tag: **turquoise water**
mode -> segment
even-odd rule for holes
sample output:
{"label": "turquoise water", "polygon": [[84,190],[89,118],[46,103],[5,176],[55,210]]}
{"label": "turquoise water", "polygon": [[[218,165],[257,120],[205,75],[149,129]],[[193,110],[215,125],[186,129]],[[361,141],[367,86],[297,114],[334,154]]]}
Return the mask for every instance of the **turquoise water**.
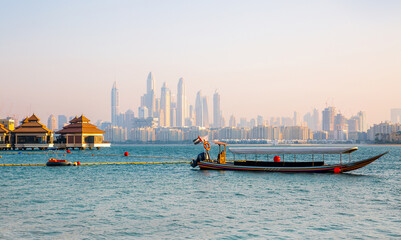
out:
{"label": "turquoise water", "polygon": [[[204,171],[194,170],[187,164],[107,165],[97,165],[72,167],[20,166],[0,166],[0,239],[181,239],[219,239],[314,238],[373,238],[390,239],[401,238],[401,146],[360,146],[358,151],[352,154],[354,160],[365,158],[390,150],[389,154],[368,166],[348,174],[278,173],[267,173],[220,171]],[[183,145],[145,145],[141,146],[118,146],[98,151],[76,151],[64,157],[71,161],[92,162],[163,161],[166,159],[129,158],[120,156],[92,156],[92,154],[123,154],[126,150],[132,155],[145,155],[194,158],[202,150],[201,146]],[[0,152],[0,163],[45,163],[50,155],[35,153],[29,154],[6,154],[15,152]]]}

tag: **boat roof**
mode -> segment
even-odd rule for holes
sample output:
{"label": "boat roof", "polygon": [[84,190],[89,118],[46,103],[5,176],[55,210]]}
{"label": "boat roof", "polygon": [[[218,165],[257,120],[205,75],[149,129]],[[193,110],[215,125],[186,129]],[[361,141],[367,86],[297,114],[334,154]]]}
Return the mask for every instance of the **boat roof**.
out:
{"label": "boat roof", "polygon": [[359,149],[356,147],[232,147],[228,149],[235,154],[341,154],[350,153]]}
{"label": "boat roof", "polygon": [[211,142],[219,145],[228,145],[230,144],[218,141],[213,141]]}

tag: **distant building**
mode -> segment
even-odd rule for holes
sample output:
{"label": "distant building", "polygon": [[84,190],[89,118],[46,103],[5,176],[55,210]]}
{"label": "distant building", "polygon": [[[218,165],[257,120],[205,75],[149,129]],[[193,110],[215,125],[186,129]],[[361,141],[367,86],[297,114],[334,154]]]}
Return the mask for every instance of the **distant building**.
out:
{"label": "distant building", "polygon": [[94,125],[91,124],[89,119],[82,115],[78,118],[75,118],[70,121],[70,124],[65,126],[60,130],[55,133],[60,134],[60,136],[57,140],[56,147],[63,149],[73,148],[84,149],[88,148],[90,149],[95,148],[99,149],[102,147],[110,147],[110,143],[103,142],[105,131],[99,129]]}
{"label": "distant building", "polygon": [[67,120],[67,116],[63,115],[58,115],[58,129],[62,129],[68,122]]}
{"label": "distant building", "polygon": [[8,119],[0,119],[0,124],[4,125],[4,126],[7,130],[12,131],[15,129],[15,120],[10,118],[6,118]]}
{"label": "distant building", "polygon": [[401,123],[401,108],[393,108],[395,109],[391,109],[391,122],[395,124],[396,123]]}
{"label": "distant building", "polygon": [[170,127],[171,125],[171,121],[170,123],[171,118],[170,116],[171,110],[170,112],[171,102],[171,92],[169,88],[167,88],[167,85],[165,81],[161,90],[160,107],[160,126],[166,127]]}
{"label": "distant building", "polygon": [[185,126],[185,116],[187,115],[186,112],[186,93],[184,79],[182,78],[180,78],[178,83],[177,90],[177,95],[176,120],[176,124],[178,127],[182,127]]}
{"label": "distant building", "polygon": [[52,114],[51,114],[48,119],[48,125],[47,123],[48,130],[49,128],[52,132],[53,131],[57,130],[57,122],[56,117]]}
{"label": "distant building", "polygon": [[201,94],[201,90],[200,92],[199,90],[196,96],[195,107],[195,125],[199,127],[204,127],[203,113],[203,99]]}
{"label": "distant building", "polygon": [[216,91],[213,96],[213,127],[216,128],[221,128],[222,126],[221,105],[220,94]]}
{"label": "distant building", "polygon": [[119,106],[119,90],[117,89],[117,85],[115,81],[114,83],[111,92],[111,123],[113,126],[117,126],[118,124]]}
{"label": "distant building", "polygon": [[396,124],[385,122],[386,123],[374,124],[367,132],[368,140],[373,141],[384,141],[386,142],[390,135],[397,132],[401,131],[401,124],[396,123]]}
{"label": "distant building", "polygon": [[9,138],[11,137],[10,132],[8,129],[6,129],[4,125],[0,123],[0,150],[5,150],[10,149],[11,145],[10,143],[11,139]]}
{"label": "distant building", "polygon": [[329,108],[325,108],[322,112],[322,130],[331,133],[329,132],[333,132],[335,128],[334,127],[334,118],[336,114],[336,109],[333,107],[327,107]]}
{"label": "distant building", "polygon": [[316,140],[327,140],[328,138],[328,133],[325,131],[317,131],[313,133],[313,139]]}
{"label": "distant building", "polygon": [[53,143],[53,131],[50,130],[44,125],[39,122],[40,120],[34,113],[32,116],[23,120],[21,125],[16,128],[12,132],[12,141],[14,149],[22,149],[20,150],[33,149],[38,148],[42,150],[47,149],[54,146]]}

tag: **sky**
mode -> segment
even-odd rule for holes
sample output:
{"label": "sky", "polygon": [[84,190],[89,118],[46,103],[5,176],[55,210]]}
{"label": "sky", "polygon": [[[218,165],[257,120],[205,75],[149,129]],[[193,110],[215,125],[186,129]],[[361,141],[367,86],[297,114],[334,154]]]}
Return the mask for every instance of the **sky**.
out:
{"label": "sky", "polygon": [[369,124],[390,120],[390,108],[401,108],[401,1],[197,1],[53,1],[0,1],[0,118],[15,116],[19,119],[32,113],[37,114],[45,122],[50,114],[71,116],[85,114],[94,122],[98,120],[110,121],[110,97],[112,85],[115,80],[119,88],[121,112],[131,109],[137,114],[141,96],[146,92],[146,77],[151,70],[154,76],[157,96],[164,81],[175,95],[179,77],[184,77],[188,101],[194,105],[196,93],[200,90],[208,97],[210,112],[212,108],[212,95],[217,90],[221,96],[223,114],[227,122],[232,114],[249,119],[261,115],[267,119],[278,116],[292,117],[295,110],[302,116],[315,108],[322,110],[327,106],[334,106],[348,118],[361,110],[366,111]]}

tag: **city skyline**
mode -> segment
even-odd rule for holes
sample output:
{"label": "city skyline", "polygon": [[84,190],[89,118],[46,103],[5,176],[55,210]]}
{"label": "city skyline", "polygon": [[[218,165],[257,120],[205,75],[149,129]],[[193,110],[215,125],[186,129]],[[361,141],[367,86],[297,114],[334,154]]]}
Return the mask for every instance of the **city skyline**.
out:
{"label": "city skyline", "polygon": [[[295,110],[300,117],[316,108],[322,110],[328,106],[335,106],[345,116],[352,116],[362,110],[367,113],[368,125],[391,120],[390,109],[401,107],[399,93],[401,74],[399,56],[401,52],[401,18],[399,14],[401,3],[396,1],[382,3],[359,1],[315,2],[305,3],[293,1],[288,3],[257,1],[246,3],[226,1],[194,3],[180,1],[139,3],[123,1],[116,3],[102,1],[71,4],[55,1],[23,2],[1,2],[0,21],[8,24],[0,25],[0,30],[4,33],[0,41],[0,77],[2,84],[0,91],[0,115],[4,117],[15,115],[19,120],[33,112],[42,116],[87,114],[92,119],[110,121],[110,86],[114,81],[118,82],[121,110],[136,110],[141,105],[140,98],[147,88],[144,78],[151,70],[158,81],[153,87],[155,96],[160,96],[160,89],[164,82],[174,91],[180,77],[184,78],[188,102],[195,103],[196,93],[200,90],[208,99],[209,115],[214,111],[212,97],[216,88],[221,96],[221,108],[227,121],[233,114],[237,118],[255,118],[260,115],[267,119],[279,116],[292,117]],[[15,86],[19,87],[16,96]]]}

